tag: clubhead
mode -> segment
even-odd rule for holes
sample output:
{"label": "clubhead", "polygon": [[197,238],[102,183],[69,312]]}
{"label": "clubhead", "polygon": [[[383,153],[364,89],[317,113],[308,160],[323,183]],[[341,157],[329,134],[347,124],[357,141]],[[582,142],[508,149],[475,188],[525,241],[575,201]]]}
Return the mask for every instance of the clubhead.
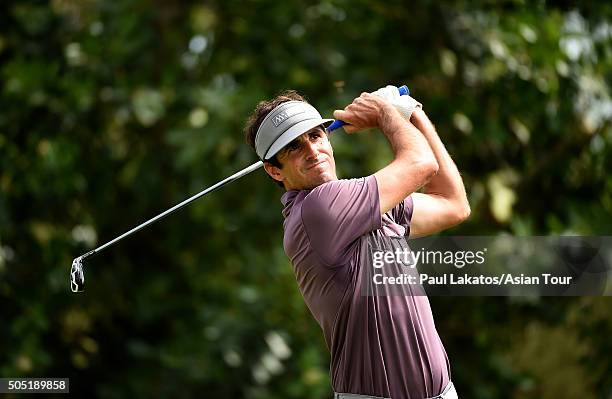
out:
{"label": "clubhead", "polygon": [[71,288],[72,292],[84,292],[84,277],[82,260],[82,256],[78,257],[73,260],[70,274],[70,278]]}

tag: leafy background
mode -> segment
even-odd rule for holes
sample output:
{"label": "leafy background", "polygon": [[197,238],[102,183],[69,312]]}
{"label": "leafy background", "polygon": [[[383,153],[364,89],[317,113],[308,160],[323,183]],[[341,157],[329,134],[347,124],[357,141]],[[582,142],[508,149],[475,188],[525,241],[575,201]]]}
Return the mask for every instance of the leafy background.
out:
{"label": "leafy background", "polygon": [[[350,102],[357,94],[390,83],[406,83],[425,108],[463,174],[473,212],[469,220],[449,234],[610,235],[612,212],[611,146],[612,4],[605,2],[486,1],[482,3],[379,0],[289,1],[32,0],[4,1],[0,7],[0,377],[69,376],[73,395],[95,397],[325,398],[331,395],[328,373],[329,358],[320,330],[304,306],[282,247],[280,191],[260,170],[156,224],[86,263],[87,291],[79,296],[69,292],[68,273],[72,259],[256,160],[241,136],[243,123],[257,102],[289,87],[299,90],[326,115]],[[437,326],[452,362],[453,379],[464,398],[612,398],[612,321],[609,298],[472,298],[431,298]],[[373,133],[350,137],[338,133],[333,139],[341,177],[365,176],[388,162],[390,154],[381,135]]]}

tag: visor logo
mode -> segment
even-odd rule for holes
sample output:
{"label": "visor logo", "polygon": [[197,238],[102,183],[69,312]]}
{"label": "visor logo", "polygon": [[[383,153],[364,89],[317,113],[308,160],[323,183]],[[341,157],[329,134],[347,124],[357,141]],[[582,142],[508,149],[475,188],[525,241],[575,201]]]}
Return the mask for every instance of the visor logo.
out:
{"label": "visor logo", "polygon": [[277,127],[292,116],[302,113],[306,112],[305,111],[304,109],[300,109],[300,107],[292,107],[280,113],[272,118],[272,123],[273,123],[275,127]]}

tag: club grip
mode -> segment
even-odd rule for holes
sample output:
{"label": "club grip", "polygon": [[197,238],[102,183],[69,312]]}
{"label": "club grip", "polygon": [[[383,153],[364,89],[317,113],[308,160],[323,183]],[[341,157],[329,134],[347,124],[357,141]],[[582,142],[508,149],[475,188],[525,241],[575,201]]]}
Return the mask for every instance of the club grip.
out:
{"label": "club grip", "polygon": [[[347,123],[341,120],[335,120],[327,129],[328,132],[331,132],[337,129],[346,124]],[[409,88],[405,85],[403,85],[398,88],[399,93],[401,96],[410,94]]]}

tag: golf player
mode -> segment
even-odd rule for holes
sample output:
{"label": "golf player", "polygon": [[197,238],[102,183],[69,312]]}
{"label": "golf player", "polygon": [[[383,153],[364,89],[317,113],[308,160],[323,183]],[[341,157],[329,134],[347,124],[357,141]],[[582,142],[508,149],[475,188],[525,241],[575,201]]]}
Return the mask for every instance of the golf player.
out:
{"label": "golf player", "polygon": [[346,122],[345,132],[351,134],[370,128],[378,128],[389,142],[394,157],[387,166],[366,177],[351,179],[337,179],[333,149],[327,136],[326,127],[334,120],[322,118],[318,111],[294,91],[286,92],[269,101],[259,103],[245,126],[246,138],[264,164],[267,174],[283,187],[284,249],[292,264],[299,288],[310,311],[322,329],[326,344],[331,353],[330,379],[337,399],[391,398],[395,399],[458,398],[451,380],[449,361],[436,329],[428,299],[425,295],[387,295],[387,287],[376,287],[376,294],[364,295],[361,288],[372,273],[372,249],[393,251],[399,248],[407,248],[406,238],[430,235],[460,223],[468,217],[470,210],[461,177],[432,124],[417,102],[409,96],[400,96],[396,87],[388,86],[373,93],[363,93],[345,108],[334,112],[334,117]]}

